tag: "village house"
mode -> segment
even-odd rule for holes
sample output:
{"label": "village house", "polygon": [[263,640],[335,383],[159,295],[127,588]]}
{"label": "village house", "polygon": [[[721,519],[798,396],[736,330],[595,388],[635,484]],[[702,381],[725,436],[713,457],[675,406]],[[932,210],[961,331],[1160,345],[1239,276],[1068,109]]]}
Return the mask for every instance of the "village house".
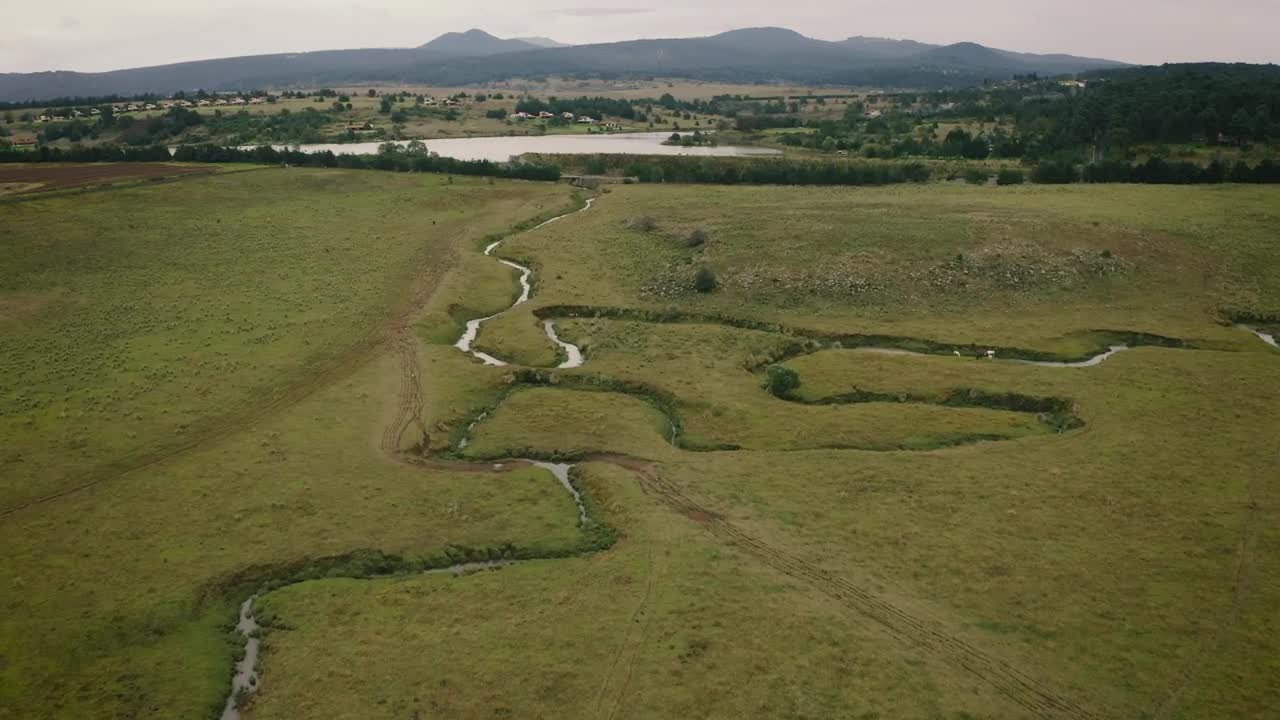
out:
{"label": "village house", "polygon": [[589,116],[583,116],[577,117],[577,123],[582,124],[596,124],[597,120]]}
{"label": "village house", "polygon": [[575,117],[574,113],[570,112],[565,112],[560,116],[564,119],[568,121],[574,121]]}
{"label": "village house", "polygon": [[254,105],[263,104],[267,102],[267,99],[264,97],[255,97],[249,100],[249,104]]}
{"label": "village house", "polygon": [[551,119],[555,117],[553,113],[546,111],[541,111],[538,115],[538,119]]}
{"label": "village house", "polygon": [[371,123],[367,121],[360,123],[347,124],[344,129],[349,132],[357,133],[358,132],[367,132],[373,130]]}

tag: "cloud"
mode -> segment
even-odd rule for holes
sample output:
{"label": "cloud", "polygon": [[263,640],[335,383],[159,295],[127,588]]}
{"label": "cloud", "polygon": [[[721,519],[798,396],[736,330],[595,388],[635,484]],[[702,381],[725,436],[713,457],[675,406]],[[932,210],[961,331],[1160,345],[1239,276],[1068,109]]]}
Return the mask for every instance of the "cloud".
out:
{"label": "cloud", "polygon": [[647,14],[654,11],[649,8],[615,8],[593,7],[581,7],[579,8],[565,8],[552,11],[552,14],[576,17],[603,17]]}

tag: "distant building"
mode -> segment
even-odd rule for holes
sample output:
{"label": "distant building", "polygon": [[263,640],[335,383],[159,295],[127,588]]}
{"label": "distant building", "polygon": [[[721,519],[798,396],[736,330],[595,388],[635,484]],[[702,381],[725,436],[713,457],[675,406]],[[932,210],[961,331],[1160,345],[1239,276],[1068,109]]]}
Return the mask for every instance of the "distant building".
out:
{"label": "distant building", "polygon": [[370,122],[367,121],[362,123],[354,123],[345,125],[345,130],[352,132],[362,132],[371,131],[373,128]]}
{"label": "distant building", "polygon": [[6,141],[14,147],[31,147],[37,145],[37,139],[36,135],[29,133],[15,133],[9,137],[0,139]]}
{"label": "distant building", "polygon": [[589,116],[584,116],[577,117],[577,123],[582,124],[593,124],[597,123],[597,120]]}

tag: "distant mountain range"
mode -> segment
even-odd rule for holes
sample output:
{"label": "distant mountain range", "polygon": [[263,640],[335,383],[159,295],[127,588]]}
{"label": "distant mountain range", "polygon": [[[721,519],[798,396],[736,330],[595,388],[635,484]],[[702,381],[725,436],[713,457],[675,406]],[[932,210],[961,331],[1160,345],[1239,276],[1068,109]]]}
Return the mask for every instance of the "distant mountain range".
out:
{"label": "distant mountain range", "polygon": [[480,30],[445,34],[417,48],[339,50],[237,57],[95,73],[62,71],[0,74],[0,101],[204,90],[279,89],[380,82],[462,85],[509,79],[554,76],[621,78],[659,76],[746,83],[768,82],[932,88],[965,86],[1029,73],[1066,74],[1126,66],[1120,62],[1071,56],[1016,53],[968,43],[939,46],[907,40],[858,37],[836,42],[817,40],[783,28],[751,28],[701,38],[657,39],[570,46],[545,38],[501,39]]}

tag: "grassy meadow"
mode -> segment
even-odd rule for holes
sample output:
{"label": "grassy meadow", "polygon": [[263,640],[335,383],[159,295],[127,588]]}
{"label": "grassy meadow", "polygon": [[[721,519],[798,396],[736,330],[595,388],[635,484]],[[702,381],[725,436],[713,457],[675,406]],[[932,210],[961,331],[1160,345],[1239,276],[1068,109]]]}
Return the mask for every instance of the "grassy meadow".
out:
{"label": "grassy meadow", "polygon": [[[583,203],[568,186],[297,169],[189,179],[174,184],[0,204],[19,263],[0,274],[6,436],[19,448],[3,469],[0,717],[213,717],[220,711],[240,641],[229,629],[238,603],[256,591],[263,636],[259,690],[245,701],[245,717],[413,718],[417,717],[1140,718],[1265,718],[1278,704],[1278,522],[1280,353],[1225,320],[1231,313],[1280,313],[1276,191],[1251,187],[919,187],[844,189],[612,186],[589,210],[508,238],[495,254],[534,268],[532,300],[483,324],[476,346],[513,364],[489,368],[453,347],[467,319],[502,311],[520,294],[515,272],[480,253],[492,239]],[[953,355],[943,345],[1007,348],[1079,358],[1136,333],[1186,342],[1124,351],[1093,367],[1063,368]],[[570,459],[589,520],[552,476],[519,458]],[[587,354],[581,369],[553,370],[564,359],[542,331],[544,317]],[[420,570],[494,557],[520,562],[456,576]],[[882,337],[932,355],[888,354],[837,339]],[[790,390],[764,388],[768,368],[799,380]],[[714,273],[714,292],[693,289],[700,267]]]}
{"label": "grassy meadow", "polygon": [[[573,505],[546,472],[523,469],[431,471],[397,462],[378,446],[400,389],[401,369],[385,345],[399,323],[435,302],[436,287],[452,280],[456,262],[487,236],[571,206],[566,187],[437,177],[289,169],[190,179],[169,185],[25,200],[0,206],[6,230],[0,331],[4,368],[0,520],[6,580],[0,592],[0,707],[5,717],[208,717],[224,701],[235,640],[226,632],[235,605],[260,581],[309,572],[350,574],[437,558],[450,546],[519,548],[540,553],[577,545]],[[512,491],[520,495],[521,517],[501,516]],[[396,561],[361,559],[370,552],[396,554]]]}

